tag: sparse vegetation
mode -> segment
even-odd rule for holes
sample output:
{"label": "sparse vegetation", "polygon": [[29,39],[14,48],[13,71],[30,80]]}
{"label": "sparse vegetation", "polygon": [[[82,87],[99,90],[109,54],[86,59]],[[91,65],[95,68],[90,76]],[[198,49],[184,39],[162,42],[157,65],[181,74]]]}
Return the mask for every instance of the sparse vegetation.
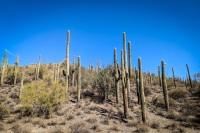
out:
{"label": "sparse vegetation", "polygon": [[[200,132],[200,108],[199,104],[200,90],[199,75],[196,75],[196,81],[187,81],[187,85],[181,78],[177,78],[165,77],[165,64],[162,60],[162,80],[160,76],[160,65],[158,69],[159,76],[149,72],[148,73],[142,72],[142,67],[141,58],[138,58],[138,68],[134,70],[130,68],[131,60],[129,56],[128,61],[126,65],[126,50],[122,50],[121,57],[121,65],[118,64],[116,57],[117,52],[115,48],[114,61],[114,65],[109,63],[106,67],[102,67],[99,59],[96,67],[91,63],[88,69],[83,66],[79,63],[73,62],[73,65],[69,63],[69,56],[62,62],[57,65],[52,63],[48,64],[43,64],[39,61],[37,65],[33,64],[26,66],[18,67],[16,72],[13,66],[7,64],[6,55],[4,61],[5,65],[1,67],[0,106],[0,132],[14,132],[18,133],[35,132],[39,132],[62,133],[66,132],[77,133],[104,132],[136,132],[141,133],[157,131],[158,132],[170,132],[175,133],[196,132]],[[24,83],[22,88],[20,82]],[[124,37],[124,45],[126,42]],[[67,40],[70,40],[69,36]]]}

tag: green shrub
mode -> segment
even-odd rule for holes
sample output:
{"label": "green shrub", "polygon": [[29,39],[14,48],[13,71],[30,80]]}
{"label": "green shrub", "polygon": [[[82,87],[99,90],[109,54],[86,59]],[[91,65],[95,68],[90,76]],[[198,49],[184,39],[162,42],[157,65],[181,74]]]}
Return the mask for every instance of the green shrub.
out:
{"label": "green shrub", "polygon": [[68,93],[66,97],[65,88],[59,84],[54,83],[52,82],[38,81],[36,82],[30,83],[24,86],[20,99],[22,104],[22,114],[25,115],[30,115],[39,116],[43,115],[47,116],[49,115],[58,108],[59,105],[65,102],[68,98]]}
{"label": "green shrub", "polygon": [[94,86],[98,87],[97,88],[97,89],[99,96],[99,102],[105,102],[105,101],[108,96],[114,89],[111,88],[114,86],[114,67],[110,65],[111,66],[109,66],[106,68],[100,71],[97,75],[95,79]]}

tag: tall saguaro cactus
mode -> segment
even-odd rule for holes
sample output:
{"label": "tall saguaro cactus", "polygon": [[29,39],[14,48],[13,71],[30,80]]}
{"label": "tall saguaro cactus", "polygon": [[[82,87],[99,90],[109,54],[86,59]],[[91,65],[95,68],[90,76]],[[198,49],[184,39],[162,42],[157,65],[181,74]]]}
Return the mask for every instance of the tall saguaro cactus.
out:
{"label": "tall saguaro cactus", "polygon": [[81,101],[80,100],[81,90],[81,65],[80,56],[78,56],[78,75],[77,88],[77,102]]}
{"label": "tall saguaro cactus", "polygon": [[116,95],[116,102],[118,105],[119,101],[119,95],[120,97],[119,92],[119,82],[120,78],[119,69],[117,61],[116,52],[116,48],[114,48],[114,59],[115,73],[115,81]]}
{"label": "tall saguaro cactus", "polygon": [[158,73],[159,85],[162,86],[161,78],[160,71],[160,66],[158,66]]}
{"label": "tall saguaro cactus", "polygon": [[68,80],[69,76],[69,52],[70,38],[70,30],[68,30],[67,34],[67,38],[66,51],[66,94],[69,90],[69,78]]}
{"label": "tall saguaro cactus", "polygon": [[135,70],[136,76],[136,87],[138,100],[138,104],[140,104],[141,99],[140,95],[139,82],[139,73],[138,69]]}
{"label": "tall saguaro cactus", "polygon": [[39,78],[40,65],[41,56],[40,54],[38,61],[38,63],[36,71],[36,80],[40,79]]}
{"label": "tall saguaro cactus", "polygon": [[132,73],[132,59],[131,46],[131,42],[129,40],[128,45],[128,61],[129,75],[129,79],[131,79]]}
{"label": "tall saguaro cactus", "polygon": [[4,53],[4,57],[2,62],[2,66],[1,79],[1,85],[4,84],[4,79],[6,68],[7,62],[6,64],[7,60],[6,55],[7,55],[7,51],[5,49]]}
{"label": "tall saguaro cactus", "polygon": [[139,74],[139,86],[141,101],[141,106],[142,116],[142,120],[145,124],[146,122],[146,108],[145,97],[144,93],[143,80],[142,69],[142,65],[141,58],[138,58],[138,62]]}
{"label": "tall saguaro cactus", "polygon": [[18,71],[19,59],[18,55],[16,61],[14,68],[14,86],[16,84]]}
{"label": "tall saguaro cactus", "polygon": [[125,82],[127,89],[128,104],[129,106],[130,104],[130,82],[128,70],[127,64],[127,60],[126,56],[127,58],[126,53],[126,35],[124,31],[123,33],[123,48],[124,46],[123,52],[124,50],[123,55],[124,64],[125,78]]}
{"label": "tall saguaro cactus", "polygon": [[123,50],[121,50],[121,77],[122,83],[123,97],[124,110],[124,114],[125,120],[128,116],[128,103],[127,88],[126,79],[125,72],[124,63],[123,54]]}
{"label": "tall saguaro cactus", "polygon": [[192,82],[190,74],[190,70],[188,66],[188,64],[186,64],[187,69],[188,73],[188,78],[190,83],[190,87],[193,88]]}
{"label": "tall saguaro cactus", "polygon": [[174,83],[175,89],[176,87],[176,80],[174,72],[174,68],[172,66],[172,70]]}
{"label": "tall saguaro cactus", "polygon": [[169,106],[168,93],[166,81],[165,70],[165,64],[164,60],[161,61],[162,71],[162,80],[163,92],[165,104],[166,111],[170,110],[169,109]]}

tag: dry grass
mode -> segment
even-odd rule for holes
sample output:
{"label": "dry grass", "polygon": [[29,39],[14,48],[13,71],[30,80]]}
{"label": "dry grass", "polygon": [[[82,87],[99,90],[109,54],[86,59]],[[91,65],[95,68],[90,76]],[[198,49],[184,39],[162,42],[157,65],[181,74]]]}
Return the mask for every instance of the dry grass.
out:
{"label": "dry grass", "polygon": [[151,124],[151,128],[158,129],[160,128],[160,124],[159,121],[155,121],[155,119]]}
{"label": "dry grass", "polygon": [[148,133],[149,131],[149,127],[145,126],[147,125],[141,124],[137,124],[137,131],[135,132],[140,133]]}
{"label": "dry grass", "polygon": [[90,131],[84,128],[84,123],[80,122],[76,123],[75,123],[69,126],[69,127],[71,130],[71,132],[69,133],[90,133]]}

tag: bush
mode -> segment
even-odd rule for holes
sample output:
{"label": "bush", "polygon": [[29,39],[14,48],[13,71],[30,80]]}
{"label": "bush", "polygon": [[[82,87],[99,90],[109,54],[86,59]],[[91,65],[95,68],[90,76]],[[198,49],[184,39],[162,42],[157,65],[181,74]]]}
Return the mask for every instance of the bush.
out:
{"label": "bush", "polygon": [[25,85],[22,91],[20,99],[22,104],[22,114],[25,115],[32,115],[39,116],[43,115],[47,116],[51,114],[52,112],[56,110],[58,106],[68,99],[68,94],[65,99],[65,88],[59,84],[53,83],[51,81],[51,84],[47,82],[42,81],[39,81],[35,82]]}
{"label": "bush", "polygon": [[100,71],[96,77],[95,81],[95,85],[97,88],[97,89],[99,96],[99,102],[105,102],[105,101],[109,94],[110,93],[112,92],[112,87],[114,83],[113,80],[114,82],[114,67],[112,66],[108,66],[108,67]]}
{"label": "bush", "polygon": [[0,120],[7,116],[9,113],[9,112],[6,106],[5,106],[1,104],[0,105]]}
{"label": "bush", "polygon": [[[164,96],[163,98],[163,96],[159,96],[153,100],[153,103],[156,107],[165,108]],[[169,106],[170,108],[175,107],[173,108],[177,107],[176,101],[174,99],[170,98],[169,99]]]}
{"label": "bush", "polygon": [[186,98],[188,96],[188,92],[187,91],[183,89],[177,89],[179,88],[170,90],[168,96],[169,94],[169,97],[174,99],[175,100]]}

